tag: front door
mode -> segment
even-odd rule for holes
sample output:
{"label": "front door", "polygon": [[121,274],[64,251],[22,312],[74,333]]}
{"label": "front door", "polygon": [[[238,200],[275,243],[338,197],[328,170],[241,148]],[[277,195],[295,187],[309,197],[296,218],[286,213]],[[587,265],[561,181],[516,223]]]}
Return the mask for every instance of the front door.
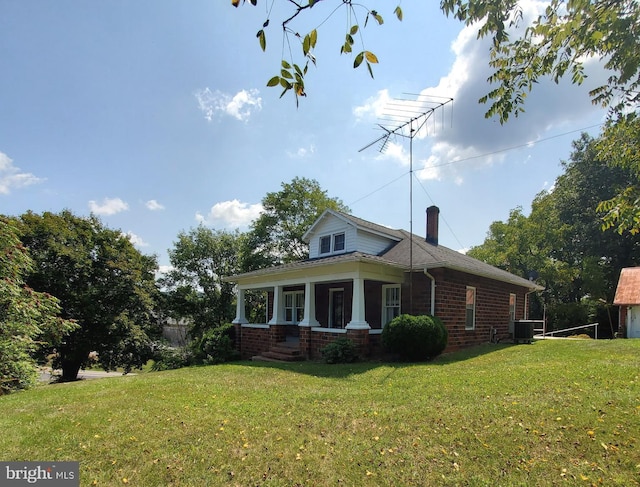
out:
{"label": "front door", "polygon": [[344,328],[344,289],[330,289],[330,295],[329,326],[331,328]]}

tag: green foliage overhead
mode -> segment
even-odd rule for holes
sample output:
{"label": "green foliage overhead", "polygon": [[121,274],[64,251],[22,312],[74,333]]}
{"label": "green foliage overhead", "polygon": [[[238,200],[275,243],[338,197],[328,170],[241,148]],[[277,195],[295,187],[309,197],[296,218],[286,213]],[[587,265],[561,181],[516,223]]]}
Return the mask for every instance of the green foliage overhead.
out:
{"label": "green foliage overhead", "polygon": [[[514,0],[441,0],[441,7],[444,13],[455,17],[468,25],[479,23],[478,37],[491,36],[493,40],[490,65],[495,70],[489,81],[498,86],[480,100],[492,103],[486,115],[490,117],[496,115],[502,122],[521,111],[527,94],[542,77],[550,77],[556,82],[569,75],[573,83],[580,84],[584,81],[583,65],[586,60],[593,57],[601,59],[610,76],[606,84],[592,89],[591,94],[594,103],[620,111],[629,106],[637,106],[640,97],[640,4],[634,0],[611,1],[607,0],[551,0],[543,13],[533,20],[532,24],[521,26],[524,20],[521,6]],[[518,38],[512,39],[514,25],[524,27],[523,33]]]}
{"label": "green foliage overhead", "polygon": [[75,323],[59,318],[60,307],[57,299],[46,293],[37,292],[25,285],[24,279],[33,268],[33,262],[18,237],[16,222],[0,215],[0,395],[32,386],[36,382],[37,372],[34,354],[44,343],[54,346],[59,345],[66,335],[77,327]]}
{"label": "green foliage overhead", "polygon": [[62,380],[75,380],[79,369],[89,364],[89,352],[97,351],[101,366],[107,370],[123,367],[125,371],[144,365],[151,356],[152,340],[159,332],[152,314],[154,306],[156,258],[141,254],[121,231],[106,228],[96,217],[81,218],[66,210],[58,214],[47,212],[40,215],[29,212],[20,217],[20,238],[29,251],[35,264],[26,281],[33,289],[56,296],[60,301],[63,317],[75,320],[79,325],[56,350],[54,366],[62,368]]}
{"label": "green foliage overhead", "polygon": [[[556,82],[569,75],[573,83],[580,84],[586,79],[583,70],[584,62],[593,57],[600,59],[610,74],[606,84],[592,88],[591,95],[594,103],[609,107],[618,112],[629,107],[637,107],[640,97],[640,4],[634,0],[611,1],[607,0],[550,0],[543,12],[526,25],[521,4],[512,0],[440,0],[440,7],[445,15],[452,16],[468,25],[478,25],[478,38],[489,36],[493,39],[490,64],[494,71],[488,81],[496,86],[480,100],[491,104],[485,116],[497,116],[501,122],[506,122],[510,116],[521,112],[527,95],[541,78],[550,77]],[[363,27],[367,26],[369,19],[373,19],[378,26],[385,22],[380,12],[366,6],[375,2],[353,2],[349,0],[323,0],[323,4],[334,3],[334,8],[329,12],[313,7],[320,3],[316,0],[298,2],[279,0],[285,7],[285,12],[279,20],[284,35],[283,54],[294,67],[292,43],[300,43],[305,66],[301,71],[304,75],[309,61],[316,62],[307,37],[301,36],[292,25],[300,15],[316,16],[318,27],[312,30],[317,37],[317,30],[326,20],[342,8],[346,16],[345,40],[340,47],[340,53],[352,53],[356,34],[360,37],[360,43],[364,44],[358,19],[364,17]],[[267,86],[278,86],[274,79],[281,81],[285,93],[291,89],[297,98],[305,95],[304,76],[292,83],[282,76],[275,76]],[[268,17],[257,34],[262,50],[266,49],[265,29],[269,24],[272,8],[267,9]],[[364,59],[371,75],[371,59],[377,59],[374,54],[370,59],[364,46],[354,63],[356,69]],[[402,22],[403,12],[399,5],[392,12]],[[239,7],[239,0],[231,0],[232,6]],[[250,0],[252,5],[257,5],[257,0]]]}
{"label": "green foliage overhead", "polygon": [[[283,38],[283,50],[280,73],[268,79],[267,87],[282,87],[281,97],[289,92],[293,92],[297,106],[300,98],[306,96],[305,79],[308,71],[309,63],[316,65],[316,57],[314,53],[317,44],[318,34],[318,28],[343,7],[348,25],[345,31],[345,39],[339,50],[340,54],[351,54],[357,38],[363,49],[355,57],[353,67],[356,68],[365,65],[369,74],[373,79],[373,72],[372,65],[378,63],[378,58],[374,53],[364,48],[364,38],[359,20],[363,15],[364,19],[362,26],[366,28],[370,19],[377,25],[384,25],[384,18],[378,11],[368,8],[362,3],[349,0],[341,0],[337,7],[328,12],[324,11],[318,14],[323,16],[318,23],[318,27],[311,30],[303,36],[292,26],[296,18],[309,11],[322,0],[309,0],[301,2],[287,1],[288,12],[285,18],[280,19]],[[267,11],[267,18],[256,35],[262,52],[266,50],[266,29],[270,24],[272,8]],[[400,22],[403,18],[403,12],[399,4],[392,12]],[[239,6],[241,0],[231,0],[231,4],[235,7]],[[299,63],[294,60],[301,52],[303,63]],[[257,0],[250,0],[253,6],[257,6]],[[325,0],[321,3],[329,3]],[[314,12],[320,12],[317,8]],[[293,47],[299,47],[299,51]]]}

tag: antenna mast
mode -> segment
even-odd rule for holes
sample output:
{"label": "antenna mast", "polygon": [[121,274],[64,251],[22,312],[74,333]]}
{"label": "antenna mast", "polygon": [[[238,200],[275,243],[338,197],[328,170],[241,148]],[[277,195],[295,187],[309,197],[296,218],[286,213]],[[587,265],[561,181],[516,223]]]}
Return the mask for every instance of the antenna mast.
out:
{"label": "antenna mast", "polygon": [[444,126],[444,107],[453,102],[453,98],[422,94],[405,94],[408,98],[396,99],[386,105],[381,120],[377,125],[384,133],[379,137],[360,149],[359,153],[378,143],[378,152],[384,152],[391,137],[401,137],[409,139],[409,162],[410,166],[409,199],[410,214],[409,223],[410,240],[409,247],[409,285],[410,313],[413,314],[413,140],[425,126],[427,122],[439,109],[442,113]]}

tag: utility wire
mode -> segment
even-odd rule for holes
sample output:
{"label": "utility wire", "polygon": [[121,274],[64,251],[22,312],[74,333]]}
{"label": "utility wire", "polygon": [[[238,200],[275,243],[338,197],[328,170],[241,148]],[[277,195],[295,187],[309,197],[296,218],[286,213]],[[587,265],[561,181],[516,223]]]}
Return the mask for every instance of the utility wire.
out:
{"label": "utility wire", "polygon": [[[455,164],[485,157],[525,147],[529,147],[544,142],[589,129],[602,126],[603,123],[593,125],[570,131],[529,142],[486,153],[433,165],[428,167],[440,167]],[[394,183],[409,173],[408,170],[399,176],[369,193],[353,201],[349,206],[356,204],[378,192]],[[455,233],[444,217],[441,218],[461,248],[465,247],[460,241]],[[414,176],[427,196],[432,203],[436,204],[422,183],[414,173]]]}

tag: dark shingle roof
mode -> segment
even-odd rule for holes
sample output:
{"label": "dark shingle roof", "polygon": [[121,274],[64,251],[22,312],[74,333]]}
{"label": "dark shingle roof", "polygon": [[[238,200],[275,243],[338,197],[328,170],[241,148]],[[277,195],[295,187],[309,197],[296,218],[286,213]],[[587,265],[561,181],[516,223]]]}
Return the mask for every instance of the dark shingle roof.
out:
{"label": "dark shingle roof", "polygon": [[388,228],[339,211],[328,210],[362,229],[386,236],[392,241],[390,247],[378,256],[356,252],[300,261],[263,269],[231,277],[227,279],[234,282],[238,278],[274,274],[306,268],[356,261],[365,261],[383,264],[407,270],[411,267],[415,270],[421,270],[437,268],[447,268],[520,286],[535,290],[540,290],[544,288],[530,281],[443,246],[430,244],[423,237],[412,235],[407,231]]}
{"label": "dark shingle roof", "polygon": [[[530,281],[461,253],[440,245],[434,245],[426,242],[424,238],[416,235],[411,236],[410,232],[402,231],[404,239],[381,256],[385,259],[409,267],[411,258],[413,259],[412,265],[413,269],[435,268],[441,267],[448,268],[513,284],[539,290],[544,288]],[[411,246],[413,250],[413,256],[409,255]]]}

